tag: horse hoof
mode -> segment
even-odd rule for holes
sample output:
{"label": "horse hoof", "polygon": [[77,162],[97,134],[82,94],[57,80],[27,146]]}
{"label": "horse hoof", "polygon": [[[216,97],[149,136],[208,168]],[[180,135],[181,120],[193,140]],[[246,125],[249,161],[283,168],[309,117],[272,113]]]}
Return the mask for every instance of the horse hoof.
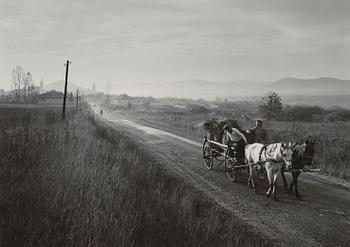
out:
{"label": "horse hoof", "polygon": [[266,197],[269,198],[270,198],[270,194],[268,193],[266,193]]}
{"label": "horse hoof", "polygon": [[252,183],[249,179],[248,181],[248,186],[249,188],[253,188]]}

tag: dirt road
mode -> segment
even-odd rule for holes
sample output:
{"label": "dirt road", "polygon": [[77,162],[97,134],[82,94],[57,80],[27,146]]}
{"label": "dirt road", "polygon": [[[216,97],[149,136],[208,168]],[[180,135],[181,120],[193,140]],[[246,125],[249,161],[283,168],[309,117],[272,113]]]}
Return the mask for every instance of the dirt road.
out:
{"label": "dirt road", "polygon": [[[254,194],[247,186],[247,175],[243,174],[237,183],[231,183],[225,176],[223,167],[216,167],[211,171],[206,169],[202,159],[202,144],[187,139],[173,134],[137,123],[115,113],[104,111],[104,115],[100,117],[148,148],[170,169],[189,181],[219,204],[232,212],[246,223],[252,226],[256,231],[265,236],[276,241],[283,246],[350,246],[350,188],[348,184],[342,184],[324,177],[304,174],[300,175],[300,190],[302,197],[301,201],[296,200],[294,195],[289,195],[279,183],[278,191],[279,203],[265,198],[266,181],[258,182],[258,194]],[[99,111],[97,106],[92,106],[97,115]],[[289,182],[291,177],[287,176]]]}

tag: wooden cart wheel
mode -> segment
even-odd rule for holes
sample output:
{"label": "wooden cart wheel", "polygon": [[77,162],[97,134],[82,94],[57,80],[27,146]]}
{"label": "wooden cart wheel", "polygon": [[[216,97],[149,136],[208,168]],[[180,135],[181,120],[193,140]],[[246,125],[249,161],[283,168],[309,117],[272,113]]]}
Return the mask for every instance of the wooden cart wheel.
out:
{"label": "wooden cart wheel", "polygon": [[229,150],[227,150],[225,154],[225,171],[228,178],[231,182],[233,182],[237,181],[238,173],[238,169],[233,168],[237,165],[237,162],[235,158],[230,157]]}
{"label": "wooden cart wheel", "polygon": [[203,158],[204,158],[207,169],[211,170],[213,167],[214,158],[213,157],[213,151],[210,142],[207,140],[205,140],[203,144]]}

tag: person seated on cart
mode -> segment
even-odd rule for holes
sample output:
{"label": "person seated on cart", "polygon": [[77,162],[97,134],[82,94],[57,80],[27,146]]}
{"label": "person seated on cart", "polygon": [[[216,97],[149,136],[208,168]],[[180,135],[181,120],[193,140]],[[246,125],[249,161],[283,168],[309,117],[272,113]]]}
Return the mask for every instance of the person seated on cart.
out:
{"label": "person seated on cart", "polygon": [[224,129],[224,132],[223,143],[230,145],[236,149],[238,157],[239,160],[242,161],[244,160],[244,151],[246,144],[248,144],[246,137],[236,128],[229,126],[231,125],[226,124],[223,129]]}

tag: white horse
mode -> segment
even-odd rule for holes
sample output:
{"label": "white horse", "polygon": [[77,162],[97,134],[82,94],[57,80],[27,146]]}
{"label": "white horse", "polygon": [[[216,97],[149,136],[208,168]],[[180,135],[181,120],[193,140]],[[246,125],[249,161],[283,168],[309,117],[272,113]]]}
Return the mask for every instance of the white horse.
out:
{"label": "white horse", "polygon": [[281,171],[283,164],[285,164],[287,169],[291,168],[292,154],[293,154],[292,147],[291,143],[287,144],[281,143],[277,143],[265,145],[258,143],[248,144],[245,148],[245,161],[249,166],[249,177],[248,182],[253,188],[256,193],[255,183],[254,185],[253,176],[254,164],[261,162],[266,169],[267,175],[269,182],[269,186],[266,195],[269,198],[273,192],[273,199],[277,201],[276,192],[276,186],[277,178]]}

